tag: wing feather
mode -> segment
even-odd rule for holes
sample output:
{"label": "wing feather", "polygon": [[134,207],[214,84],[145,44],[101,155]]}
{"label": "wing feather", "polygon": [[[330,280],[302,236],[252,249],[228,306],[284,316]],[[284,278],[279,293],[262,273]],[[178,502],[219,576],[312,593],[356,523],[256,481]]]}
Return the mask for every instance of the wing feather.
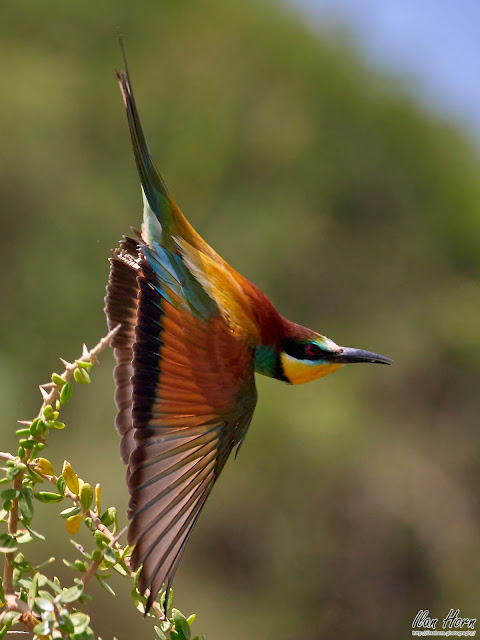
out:
{"label": "wing feather", "polygon": [[105,309],[109,331],[120,324],[120,328],[112,341],[116,363],[114,371],[114,378],[116,385],[115,399],[117,406],[116,428],[122,436],[122,440],[120,449],[123,462],[127,464],[131,452],[135,447],[133,432],[132,407],[132,388],[130,380],[133,374],[133,346],[135,339],[135,329],[138,303],[137,299],[138,291],[137,279],[138,265],[138,242],[131,238],[125,236],[119,247],[110,258],[110,272],[105,301]]}
{"label": "wing feather", "polygon": [[[122,449],[122,457],[128,464],[128,484],[130,492],[128,542],[135,545],[131,561],[134,570],[143,564],[138,585],[142,591],[150,590],[147,607],[152,603],[162,585],[170,585],[182,553],[200,512],[233,447],[243,438],[251,420],[256,401],[251,343],[240,334],[233,334],[216,305],[206,294],[178,257],[157,246],[157,253],[130,240],[113,258],[106,308],[110,324],[121,321],[120,339],[115,346],[118,415],[117,426],[128,442]],[[128,259],[119,254],[128,251]]]}

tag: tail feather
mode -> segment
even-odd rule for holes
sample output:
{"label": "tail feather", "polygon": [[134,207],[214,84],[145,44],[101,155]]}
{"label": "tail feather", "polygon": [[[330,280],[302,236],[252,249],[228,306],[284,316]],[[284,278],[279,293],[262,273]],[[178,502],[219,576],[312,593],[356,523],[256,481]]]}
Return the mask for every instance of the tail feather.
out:
{"label": "tail feather", "polygon": [[130,78],[122,41],[120,41],[124,60],[124,69],[116,72],[126,111],[129,129],[136,163],[144,194],[150,208],[162,225],[169,221],[172,213],[173,200],[170,195],[166,185],[150,154],[143,130],[138,112]]}

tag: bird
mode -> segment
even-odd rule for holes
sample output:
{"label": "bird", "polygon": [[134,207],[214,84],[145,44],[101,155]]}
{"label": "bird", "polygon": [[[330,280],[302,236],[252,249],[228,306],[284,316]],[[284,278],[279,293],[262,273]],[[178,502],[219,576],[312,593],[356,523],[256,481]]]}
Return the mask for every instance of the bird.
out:
{"label": "bird", "polygon": [[116,416],[115,425],[121,436],[120,455],[127,468],[127,482],[130,495],[127,543],[135,546],[131,558],[132,570],[140,569],[138,590],[147,596],[145,612],[149,610],[161,590],[165,590],[165,609],[172,580],[198,517],[233,448],[237,454],[249,428],[257,401],[255,373],[295,385],[321,378],[349,363],[393,363],[389,358],[364,350],[339,346],[327,337],[284,318],[265,295],[217,254],[188,222],[174,200],[152,158],[142,128],[124,52],[124,68],[117,73],[143,196],[143,219],[140,231],[133,229],[133,236],[123,236],[118,248],[112,252],[105,304],[108,329],[119,328],[113,339]]}

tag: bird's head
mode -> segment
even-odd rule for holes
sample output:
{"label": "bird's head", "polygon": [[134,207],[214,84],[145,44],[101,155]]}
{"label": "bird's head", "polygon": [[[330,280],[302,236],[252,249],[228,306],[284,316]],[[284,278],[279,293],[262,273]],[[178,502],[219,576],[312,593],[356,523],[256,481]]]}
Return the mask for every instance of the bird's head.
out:
{"label": "bird's head", "polygon": [[349,363],[369,363],[392,364],[392,360],[378,354],[354,348],[339,346],[327,337],[284,319],[284,332],[280,345],[271,352],[267,347],[257,348],[256,361],[256,371],[288,382],[292,384],[300,384],[314,380],[334,372],[342,366]]}

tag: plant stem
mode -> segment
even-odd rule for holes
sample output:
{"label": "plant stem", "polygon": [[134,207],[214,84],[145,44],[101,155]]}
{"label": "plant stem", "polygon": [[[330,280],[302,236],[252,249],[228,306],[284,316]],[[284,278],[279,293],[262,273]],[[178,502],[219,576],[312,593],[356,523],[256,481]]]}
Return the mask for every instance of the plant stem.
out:
{"label": "plant stem", "polygon": [[[78,359],[85,362],[99,363],[96,357],[109,343],[118,330],[120,325],[118,325],[99,341],[97,345],[90,350],[83,344],[82,356]],[[12,563],[15,556],[15,552],[5,554],[5,563],[3,575],[3,588],[6,595],[14,595],[13,574],[13,567]],[[43,398],[43,402],[39,412],[38,417],[42,418],[45,407],[60,397],[61,385],[57,385],[53,383],[49,383],[40,386]],[[14,499],[8,517],[8,534],[15,535],[18,529],[18,499]],[[77,363],[69,363],[62,360],[65,365],[65,370],[62,376],[65,381],[68,381],[78,367]],[[23,472],[20,472],[14,479],[13,489],[20,491],[22,488]],[[21,461],[27,465],[30,454],[28,450]],[[12,456],[11,458],[6,458],[7,454],[3,454],[3,459],[17,459]],[[45,387],[52,387],[50,392],[46,392]]]}

